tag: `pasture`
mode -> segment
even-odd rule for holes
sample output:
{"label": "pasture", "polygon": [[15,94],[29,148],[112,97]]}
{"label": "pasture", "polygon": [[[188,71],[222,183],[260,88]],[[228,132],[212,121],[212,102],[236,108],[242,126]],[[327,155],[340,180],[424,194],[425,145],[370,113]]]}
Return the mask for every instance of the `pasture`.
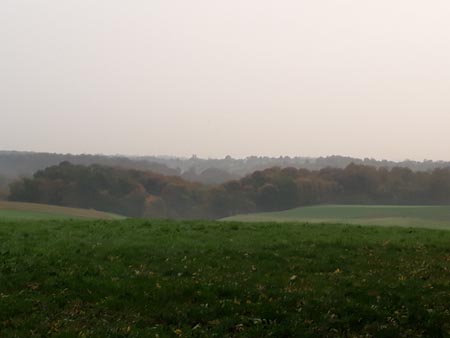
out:
{"label": "pasture", "polygon": [[397,206],[367,205],[323,205],[319,206],[302,207],[279,212],[272,212],[233,216],[223,219],[229,221],[254,222],[297,222],[320,223],[336,223],[366,225],[417,227],[444,229],[450,229],[450,206]]}
{"label": "pasture", "polygon": [[78,219],[107,219],[111,220],[116,219],[121,219],[124,217],[110,213],[102,212],[90,209],[84,209],[64,207],[51,205],[19,202],[0,201],[0,219],[9,220],[25,220],[27,219],[32,220],[43,219],[41,220],[50,219],[69,219],[73,218]]}
{"label": "pasture", "polygon": [[4,221],[0,222],[0,337],[324,337],[449,337],[450,330],[450,232],[437,230],[346,225],[283,223],[260,223],[126,220],[114,221],[94,220]]}

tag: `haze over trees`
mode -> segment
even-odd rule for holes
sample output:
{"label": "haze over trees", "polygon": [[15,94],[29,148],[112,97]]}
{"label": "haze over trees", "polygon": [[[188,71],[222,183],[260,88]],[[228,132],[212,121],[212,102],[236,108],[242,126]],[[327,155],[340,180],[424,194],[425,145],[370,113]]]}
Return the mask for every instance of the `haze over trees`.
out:
{"label": "haze over trees", "polygon": [[111,156],[84,154],[78,155],[68,154],[46,153],[8,151],[7,151],[0,151],[0,175],[10,178],[14,178],[22,176],[30,176],[38,170],[44,169],[47,167],[58,164],[65,161],[69,161],[74,164],[88,165],[97,164],[144,170],[150,170],[157,173],[161,173],[167,175],[179,175],[181,171],[167,167],[162,163],[153,162],[148,160],[135,158],[133,159],[122,156]]}
{"label": "haze over trees", "polygon": [[238,180],[233,180],[217,185],[206,185],[189,181],[177,176],[166,176],[152,172],[133,169],[117,168],[100,165],[83,166],[64,162],[59,165],[50,167],[35,173],[32,178],[19,179],[11,185],[9,199],[15,201],[43,203],[83,208],[93,208],[98,210],[112,212],[134,217],[181,218],[218,218],[243,213],[284,210],[300,206],[323,204],[364,204],[429,205],[450,203],[450,168],[445,168],[415,172],[407,168],[379,168],[363,165],[351,164],[344,168],[327,168],[315,170],[276,167],[254,172]]}
{"label": "haze over trees", "polygon": [[221,184],[231,180],[239,179],[258,170],[262,170],[274,167],[286,168],[291,167],[300,169],[317,170],[329,167],[338,168],[344,168],[351,163],[385,168],[404,167],[416,171],[426,171],[450,166],[450,162],[438,161],[408,161],[396,162],[383,160],[363,159],[341,156],[331,156],[315,158],[282,156],[278,157],[265,157],[252,156],[241,159],[236,159],[229,156],[221,159],[204,159],[193,156],[189,158],[166,157],[160,156],[141,156],[137,157],[120,155],[116,156],[96,155],[83,154],[79,155],[67,154],[4,151],[0,151],[0,191],[4,189],[10,181],[19,177],[31,176],[37,171],[67,161],[74,164],[87,165],[99,164],[108,166],[149,171],[170,176],[180,176],[186,180],[206,184]]}

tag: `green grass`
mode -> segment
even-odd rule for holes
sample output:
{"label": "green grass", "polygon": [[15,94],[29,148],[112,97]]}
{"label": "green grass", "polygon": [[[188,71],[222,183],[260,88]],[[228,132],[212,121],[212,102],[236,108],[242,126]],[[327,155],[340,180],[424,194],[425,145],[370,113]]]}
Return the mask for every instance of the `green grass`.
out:
{"label": "green grass", "polygon": [[450,206],[384,206],[378,205],[374,206],[352,205],[325,205],[321,206],[303,207],[284,211],[232,216],[223,220],[239,221],[260,222],[268,221],[271,222],[287,222],[291,221],[298,222],[321,223],[337,223],[367,225],[396,226],[436,228],[445,229],[450,229]]}
{"label": "green grass", "polygon": [[344,225],[314,225],[286,223],[189,222],[132,220],[112,221],[92,221],[57,220],[51,221],[0,221],[0,337],[287,337],[450,337],[450,231]]}
{"label": "green grass", "polygon": [[19,202],[0,201],[0,220],[29,220],[62,219],[105,219],[122,219],[125,217],[110,213],[102,212],[90,209],[84,209],[64,207],[51,205]]}

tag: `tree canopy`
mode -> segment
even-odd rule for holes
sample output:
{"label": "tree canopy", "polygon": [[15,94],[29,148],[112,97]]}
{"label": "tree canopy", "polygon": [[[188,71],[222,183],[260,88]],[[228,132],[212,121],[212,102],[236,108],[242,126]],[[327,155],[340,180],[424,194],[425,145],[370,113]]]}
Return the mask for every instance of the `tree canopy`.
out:
{"label": "tree canopy", "polygon": [[219,218],[241,213],[283,210],[306,205],[335,203],[346,204],[450,204],[450,168],[441,168],[423,172],[415,172],[407,168],[379,168],[365,165],[351,164],[344,168],[327,168],[315,170],[276,167],[254,172],[238,180],[232,180],[219,185],[205,185],[189,181],[177,176],[165,176],[154,172],[99,165],[75,165],[66,161],[39,171],[30,178],[22,178],[10,185],[9,200],[52,204],[113,212],[135,217],[182,218]]}

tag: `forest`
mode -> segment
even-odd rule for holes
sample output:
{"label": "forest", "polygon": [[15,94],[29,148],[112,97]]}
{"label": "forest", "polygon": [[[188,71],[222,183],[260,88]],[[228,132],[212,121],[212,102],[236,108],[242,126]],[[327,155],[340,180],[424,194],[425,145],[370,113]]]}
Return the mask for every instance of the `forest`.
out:
{"label": "forest", "polygon": [[10,185],[8,199],[12,201],[32,202],[91,209],[117,213],[132,217],[173,218],[178,219],[215,219],[243,213],[286,210],[294,207],[323,204],[441,205],[450,203],[450,168],[442,168],[426,171],[413,171],[407,167],[382,168],[352,163],[344,168],[326,168],[315,170],[275,167],[254,172],[237,180],[231,180],[222,184],[208,185],[189,181],[175,175],[167,176],[149,171],[99,165],[76,165],[66,161],[36,172],[32,177],[18,179]]}

